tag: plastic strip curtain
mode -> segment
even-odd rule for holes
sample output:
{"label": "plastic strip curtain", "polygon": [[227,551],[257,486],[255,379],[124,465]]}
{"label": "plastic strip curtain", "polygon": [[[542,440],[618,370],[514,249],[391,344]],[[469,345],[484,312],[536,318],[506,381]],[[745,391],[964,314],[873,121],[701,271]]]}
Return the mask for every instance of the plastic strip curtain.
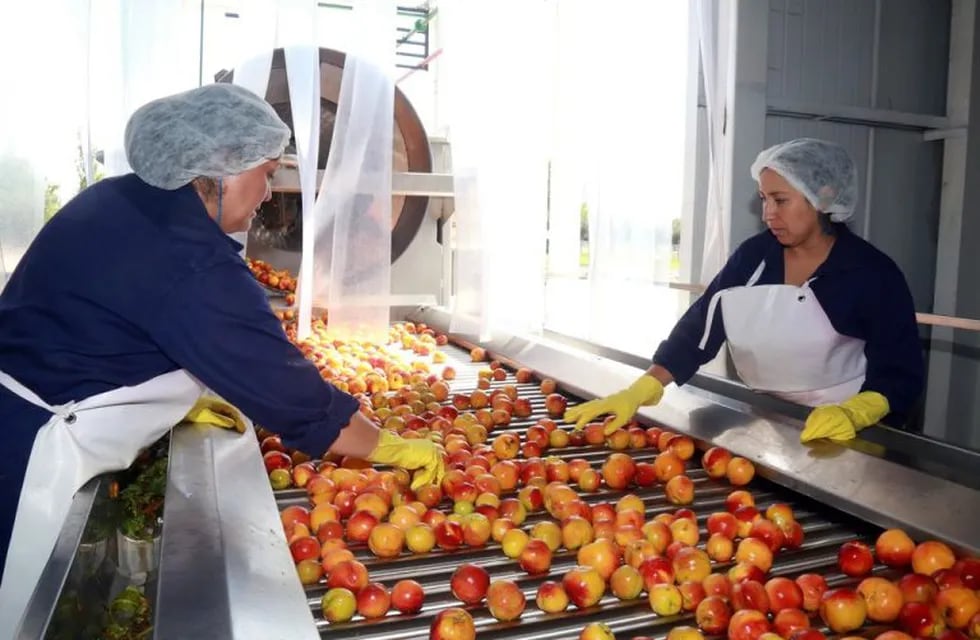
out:
{"label": "plastic strip curtain", "polygon": [[709,160],[708,190],[705,217],[705,233],[701,275],[702,282],[706,284],[718,273],[728,258],[729,238],[729,226],[726,222],[725,200],[726,178],[726,152],[724,122],[724,108],[727,92],[728,67],[720,64],[717,56],[721,33],[718,22],[718,0],[696,0],[694,7],[697,19],[701,66],[707,113],[707,144]]}
{"label": "plastic strip curtain", "polygon": [[111,105],[107,111],[112,113],[105,152],[105,162],[108,175],[120,175],[131,171],[123,147],[123,133],[129,117],[135,109],[151,100],[199,86],[200,2],[193,0],[141,0],[137,2],[121,0],[115,2],[93,2],[93,19],[104,21],[108,26],[108,40],[102,44],[110,47],[108,54],[113,62],[106,71],[107,87],[97,98],[99,103]]}
{"label": "plastic strip curtain", "polygon": [[235,43],[238,49],[234,58],[237,62],[234,67],[234,83],[252,91],[257,94],[264,97],[268,89],[273,51],[275,47],[279,25],[278,3],[274,0],[241,0],[239,15],[238,37]]}
{"label": "plastic strip curtain", "polygon": [[[549,51],[555,5],[548,2],[503,1],[470,3],[457,0],[439,4],[440,33],[445,33],[445,52],[440,64],[447,64],[448,122],[456,186],[456,275],[452,331],[489,337],[488,332],[498,328],[516,332],[539,331],[543,321],[547,199],[547,109],[552,105],[546,55],[531,52],[540,48]],[[508,59],[506,52],[514,52],[517,57]]]}
{"label": "plastic strip curtain", "polygon": [[439,62],[445,82],[440,87],[445,106],[445,118],[451,143],[454,184],[454,212],[451,220],[452,261],[453,285],[451,289],[451,332],[475,337],[479,342],[489,339],[487,287],[484,278],[485,260],[485,238],[479,190],[479,123],[474,109],[479,109],[468,74],[474,71],[469,65],[476,52],[466,48],[473,45],[471,32],[479,29],[479,20],[472,20],[474,7],[461,8],[457,1],[441,2],[438,27],[446,53]]}
{"label": "plastic strip curtain", "polygon": [[304,227],[304,242],[308,230],[315,231],[313,258],[313,296],[318,305],[325,303],[328,310],[328,333],[335,338],[386,341],[390,319],[390,306],[392,202],[391,190],[394,119],[394,42],[395,5],[387,2],[362,2],[354,4],[351,45],[346,57],[340,90],[333,136],[312,224]]}
{"label": "plastic strip curtain", "polygon": [[298,338],[303,339],[310,335],[312,311],[312,280],[314,253],[313,236],[307,231],[314,225],[317,171],[320,135],[320,78],[319,51],[317,45],[317,3],[313,0],[279,0],[277,44],[284,48],[294,138],[296,142],[300,179],[303,225],[302,254],[299,278],[299,301]]}
{"label": "plastic strip curtain", "polygon": [[[268,89],[273,51],[275,46],[278,27],[278,16],[277,3],[273,0],[242,0],[239,13],[239,36],[236,42],[238,50],[234,58],[237,62],[234,67],[234,83],[264,97]],[[237,232],[230,235],[243,246],[247,244],[248,232]],[[210,79],[205,71],[204,83],[208,83]]]}

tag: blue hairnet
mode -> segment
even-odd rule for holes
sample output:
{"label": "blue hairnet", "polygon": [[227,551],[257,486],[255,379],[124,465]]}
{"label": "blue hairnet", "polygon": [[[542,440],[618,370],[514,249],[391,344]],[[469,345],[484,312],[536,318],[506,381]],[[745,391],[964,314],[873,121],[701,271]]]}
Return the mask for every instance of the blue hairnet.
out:
{"label": "blue hairnet", "polygon": [[135,111],[128,122],[125,132],[125,150],[130,166],[143,181],[162,189],[174,190],[200,176],[221,177],[239,174],[281,155],[290,137],[290,129],[264,99],[241,87],[225,83],[216,83],[149,102]]}
{"label": "blue hairnet", "polygon": [[821,212],[829,214],[832,221],[843,222],[852,217],[857,204],[857,170],[846,150],[838,144],[818,139],[801,138],[773,146],[761,152],[749,170],[757,182],[762,170],[768,168],[779,174],[807,199],[814,208]]}

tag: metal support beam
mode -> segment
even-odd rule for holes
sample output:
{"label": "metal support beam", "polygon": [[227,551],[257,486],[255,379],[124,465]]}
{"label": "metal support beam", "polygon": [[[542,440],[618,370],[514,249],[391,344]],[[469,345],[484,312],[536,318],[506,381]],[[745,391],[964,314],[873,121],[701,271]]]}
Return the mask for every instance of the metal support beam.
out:
{"label": "metal support beam", "polygon": [[[966,157],[968,138],[964,127],[962,137],[949,137],[944,140],[943,171],[938,238],[938,247],[935,277],[933,311],[939,314],[955,315],[957,311],[957,294],[959,274],[963,209],[966,184]],[[974,62],[974,29],[976,4],[975,0],[953,0],[951,9],[950,46],[947,99],[947,119],[954,122],[967,123],[970,115],[971,78]],[[931,333],[928,365],[924,433],[936,437],[946,437],[949,420],[950,387],[953,358],[954,329],[934,327]]]}
{"label": "metal support beam", "polygon": [[728,191],[725,201],[730,217],[730,249],[760,231],[760,221],[752,205],[757,202],[756,187],[748,177],[751,164],[765,145],[765,128],[767,109],[767,65],[769,6],[769,0],[738,0],[735,6],[735,17],[732,73],[729,80],[726,134],[730,148],[731,163],[727,181]]}
{"label": "metal support beam", "polygon": [[946,129],[963,124],[964,120],[959,120],[951,116],[945,117],[896,111],[885,109],[800,102],[795,100],[775,97],[768,100],[768,110],[771,115],[821,120],[854,124],[860,124],[882,128],[893,128],[919,130]]}
{"label": "metal support beam", "polygon": [[702,93],[704,75],[702,70],[699,37],[700,29],[698,13],[695,9],[695,3],[691,3],[689,14],[689,32],[687,102],[690,106],[688,112],[690,116],[686,119],[683,198],[681,223],[680,250],[681,278],[686,281],[697,282],[702,280],[702,267],[704,251],[709,165],[708,134],[707,122],[708,112]]}
{"label": "metal support beam", "polygon": [[957,139],[963,139],[967,137],[968,129],[966,126],[943,129],[938,129],[928,130],[923,133],[923,141],[930,141]]}
{"label": "metal support beam", "polygon": [[[443,197],[453,197],[453,176],[449,174],[399,172],[392,175],[392,195]],[[298,169],[286,166],[282,166],[276,173],[272,185],[272,190],[276,192],[300,193]],[[317,185],[321,184],[324,171],[317,171]]]}

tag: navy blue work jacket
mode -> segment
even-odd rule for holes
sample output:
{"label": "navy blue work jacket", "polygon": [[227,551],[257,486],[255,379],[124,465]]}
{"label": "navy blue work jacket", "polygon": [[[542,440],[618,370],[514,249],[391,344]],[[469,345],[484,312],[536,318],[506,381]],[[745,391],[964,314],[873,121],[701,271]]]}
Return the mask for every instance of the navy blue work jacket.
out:
{"label": "navy blue work jacket", "polygon": [[[121,387],[138,384],[182,367],[257,422],[281,434],[285,444],[319,456],[328,448],[359,406],[357,400],[323,381],[318,371],[286,337],[263,292],[239,254],[241,245],[225,235],[209,216],[191,185],[172,191],[157,189],[132,174],[100,181],[74,198],[42,228],[0,295],[0,368],[54,406]],[[8,541],[18,495],[35,434],[51,415],[0,387],[0,449],[5,457],[0,469],[0,568]]]}

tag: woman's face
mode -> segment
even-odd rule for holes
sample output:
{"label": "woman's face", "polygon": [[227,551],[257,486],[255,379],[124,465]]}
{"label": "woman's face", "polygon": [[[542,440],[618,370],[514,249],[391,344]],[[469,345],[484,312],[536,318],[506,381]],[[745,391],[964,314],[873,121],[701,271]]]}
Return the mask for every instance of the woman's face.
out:
{"label": "woman's face", "polygon": [[763,213],[762,217],[763,221],[779,242],[786,247],[795,247],[803,244],[822,233],[818,217],[820,214],[799,191],[795,190],[781,175],[769,169],[764,169],[759,176],[759,196],[762,202]]}
{"label": "woman's face", "polygon": [[242,232],[248,230],[259,206],[263,203],[271,199],[271,188],[272,178],[279,166],[279,159],[273,159],[240,174],[223,178],[222,211],[220,226],[225,233]]}

